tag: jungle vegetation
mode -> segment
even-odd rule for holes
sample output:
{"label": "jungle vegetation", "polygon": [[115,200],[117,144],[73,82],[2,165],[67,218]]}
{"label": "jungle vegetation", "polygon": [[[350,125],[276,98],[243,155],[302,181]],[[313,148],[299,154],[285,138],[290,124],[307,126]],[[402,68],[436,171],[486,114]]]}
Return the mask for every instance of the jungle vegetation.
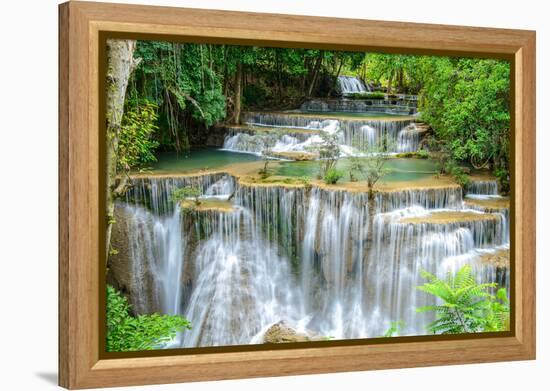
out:
{"label": "jungle vegetation", "polygon": [[173,150],[185,152],[193,145],[201,145],[211,126],[221,123],[239,123],[242,111],[259,109],[268,110],[297,108],[307,97],[328,97],[337,95],[336,78],[342,74],[358,76],[380,90],[368,98],[380,98],[383,92],[417,94],[422,120],[430,125],[433,130],[432,148],[444,156],[443,170],[452,171],[453,163],[491,169],[507,188],[508,184],[510,149],[510,67],[508,62],[500,60],[327,51],[323,50],[268,48],[202,44],[188,44],[152,41],[137,41],[132,57],[140,60],[129,76],[126,94],[118,169],[131,169],[154,160],[154,150]]}
{"label": "jungle vegetation", "polygon": [[[377,89],[367,98],[382,99],[388,94],[404,93],[418,95],[421,119],[433,129],[427,148],[441,161],[441,170],[464,179],[464,167],[489,169],[499,178],[502,191],[509,189],[510,150],[510,63],[501,60],[328,51],[324,50],[268,48],[150,41],[113,41],[107,43],[106,125],[108,138],[107,152],[107,254],[115,198],[123,193],[126,183],[115,179],[153,162],[158,151],[175,151],[185,154],[191,147],[203,145],[213,127],[222,124],[240,124],[242,111],[251,110],[277,110],[294,109],[310,98],[338,97],[337,80],[339,75],[358,76]],[[428,282],[419,289],[440,299],[443,304],[419,310],[436,312],[437,320],[427,327],[433,332],[449,333],[497,330],[505,327],[507,310],[506,292],[491,293],[492,286],[476,284],[467,268],[443,280],[426,273]],[[186,320],[177,316],[145,315],[134,317],[125,298],[109,286],[107,293],[107,349],[116,351],[153,349],[191,326]],[[336,169],[335,141],[327,138],[326,147],[320,151],[322,178],[328,183],[334,184],[345,175]],[[373,160],[354,167],[357,172],[373,172],[369,177],[373,185],[383,174],[383,160]],[[196,190],[185,189],[176,195],[179,199],[192,197],[199,203]],[[398,331],[396,323],[388,332],[389,337]],[[267,157],[263,171],[267,172]]]}
{"label": "jungle vegetation", "polygon": [[128,302],[128,300],[111,286],[107,286],[107,310],[106,315],[107,325],[106,348],[107,352],[137,351],[157,349],[161,346],[175,337],[178,332],[191,328],[190,323],[183,317],[176,315],[161,315],[156,313],[136,316],[131,316],[131,306]]}

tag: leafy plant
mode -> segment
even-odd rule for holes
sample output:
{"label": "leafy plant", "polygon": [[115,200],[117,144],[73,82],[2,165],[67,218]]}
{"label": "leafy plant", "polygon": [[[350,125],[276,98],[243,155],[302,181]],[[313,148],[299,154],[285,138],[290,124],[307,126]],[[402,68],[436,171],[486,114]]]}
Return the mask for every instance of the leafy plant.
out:
{"label": "leafy plant", "polygon": [[107,323],[106,350],[110,352],[135,351],[150,350],[158,348],[175,337],[178,332],[191,329],[190,323],[183,317],[176,315],[169,315],[151,314],[134,317],[130,315],[131,307],[126,298],[119,293],[111,286],[107,286],[107,311],[106,315]]}
{"label": "leafy plant", "polygon": [[445,168],[445,172],[453,176],[457,183],[464,188],[469,184],[470,180],[463,167],[459,166],[454,159],[449,159],[446,164]]}
{"label": "leafy plant", "polygon": [[383,337],[387,338],[392,337],[399,334],[402,329],[404,328],[405,324],[403,321],[398,321],[396,322],[391,322],[390,326],[386,332],[384,333]]}
{"label": "leafy plant", "polygon": [[326,173],[324,177],[324,180],[326,184],[336,184],[344,175],[344,173],[334,168],[330,168]]}
{"label": "leafy plant", "polygon": [[416,154],[416,157],[422,159],[428,159],[430,157],[430,153],[427,151],[423,149],[419,150],[418,150]]}
{"label": "leafy plant", "polygon": [[185,200],[189,198],[193,198],[196,206],[200,205],[200,201],[199,197],[203,194],[202,193],[201,189],[197,187],[188,186],[180,188],[177,188],[173,190],[170,197],[172,202],[177,203]]}
{"label": "leafy plant", "polygon": [[374,92],[362,92],[351,93],[346,95],[346,98],[353,99],[374,99],[378,100],[385,99],[386,96],[384,92],[378,91]]}
{"label": "leafy plant", "polygon": [[320,159],[320,167],[319,178],[325,178],[330,170],[334,169],[340,156],[340,147],[338,141],[338,132],[331,133],[322,130],[320,135],[323,141],[322,143],[317,146],[317,151],[319,155]]}
{"label": "leafy plant", "polygon": [[364,145],[355,140],[354,141],[354,146],[366,156],[362,157],[351,157],[350,178],[356,179],[354,172],[361,176],[366,180],[369,192],[369,199],[373,197],[375,184],[382,178],[391,172],[391,171],[384,166],[391,157],[384,152],[386,148],[390,149],[392,148],[387,140],[380,144],[370,145],[368,144]]}
{"label": "leafy plant", "polygon": [[119,138],[117,154],[117,161],[118,169],[122,171],[128,171],[133,168],[137,167],[156,160],[154,152],[159,143],[153,139],[153,134],[158,128],[156,124],[158,119],[157,112],[157,105],[146,100],[134,100],[129,101],[126,107],[122,120]]}
{"label": "leafy plant", "polygon": [[454,274],[449,272],[443,280],[428,272],[422,270],[422,275],[428,282],[416,288],[437,298],[441,304],[419,307],[416,312],[435,312],[437,318],[427,325],[427,330],[435,334],[447,334],[470,333],[488,331],[501,331],[506,329],[509,316],[509,307],[505,289],[500,289],[495,296],[490,292],[497,286],[493,283],[477,284],[473,276],[470,265],[465,265]]}

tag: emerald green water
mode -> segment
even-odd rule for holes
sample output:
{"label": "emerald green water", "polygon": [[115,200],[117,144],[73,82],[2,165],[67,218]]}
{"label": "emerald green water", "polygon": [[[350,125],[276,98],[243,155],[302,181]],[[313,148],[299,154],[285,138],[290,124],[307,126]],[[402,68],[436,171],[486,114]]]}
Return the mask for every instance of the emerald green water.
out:
{"label": "emerald green water", "polygon": [[[186,154],[171,152],[158,153],[156,162],[150,166],[153,171],[159,173],[182,173],[206,169],[213,169],[222,168],[230,164],[245,163],[260,160],[256,155],[226,151],[213,148],[193,150]],[[380,182],[393,182],[417,180],[432,176],[437,173],[437,166],[435,161],[423,159],[390,158],[384,167],[390,171]],[[319,161],[284,161],[272,166],[272,175],[295,177],[306,177],[315,178],[319,171]],[[344,158],[339,160],[336,167],[346,175],[341,181],[349,181],[349,173],[352,159]],[[353,174],[360,180],[364,179],[361,175]]]}
{"label": "emerald green water", "polygon": [[249,162],[259,160],[259,157],[255,155],[225,151],[213,148],[206,148],[202,149],[192,150],[188,153],[165,152],[157,154],[157,161],[150,166],[156,172],[186,172],[204,169],[214,169],[223,167],[232,164]]}
{"label": "emerald green water", "polygon": [[[386,162],[385,168],[391,171],[379,181],[382,182],[393,182],[417,180],[426,178],[432,176],[437,173],[437,165],[435,161],[424,159],[418,159],[391,158]],[[298,162],[282,162],[274,171],[275,175],[295,177],[308,177],[313,178],[317,176],[319,171],[319,161],[300,161]],[[342,181],[348,181],[351,164],[351,159],[345,158],[338,161],[336,168],[344,173],[345,175]],[[365,179],[360,175],[354,173],[358,180]]]}

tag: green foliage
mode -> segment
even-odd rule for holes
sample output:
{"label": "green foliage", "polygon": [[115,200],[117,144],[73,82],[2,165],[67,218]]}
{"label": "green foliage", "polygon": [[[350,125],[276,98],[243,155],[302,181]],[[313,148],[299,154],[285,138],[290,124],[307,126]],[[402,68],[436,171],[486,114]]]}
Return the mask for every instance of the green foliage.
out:
{"label": "green foliage", "polygon": [[390,326],[386,332],[384,333],[383,337],[387,338],[392,337],[398,335],[405,325],[403,321],[398,321],[396,322],[391,322]]}
{"label": "green foliage", "polygon": [[156,138],[162,146],[173,148],[177,150],[186,150],[189,146],[189,133],[190,127],[210,126],[226,116],[226,100],[222,89],[223,79],[222,75],[224,47],[220,45],[188,44],[154,41],[138,41],[134,56],[142,60],[137,68],[133,73],[129,84],[128,95],[132,96],[136,95],[155,103],[159,108],[161,125]]}
{"label": "green foliage", "polygon": [[502,167],[497,167],[499,168],[495,168],[494,173],[499,183],[499,188],[502,193],[508,194],[510,190],[510,175],[508,170]]}
{"label": "green foliage", "polygon": [[369,196],[372,196],[374,192],[374,186],[379,180],[391,172],[391,171],[384,166],[391,157],[383,151],[387,149],[393,149],[388,140],[384,140],[380,145],[363,145],[355,140],[353,141],[354,146],[366,156],[362,157],[352,157],[351,159],[350,178],[356,179],[354,173],[361,176],[366,180],[369,191]]}
{"label": "green foliage", "polygon": [[430,154],[427,150],[421,149],[422,150],[418,150],[416,154],[416,157],[422,159],[426,159],[430,158]]}
{"label": "green foliage", "polygon": [[425,78],[420,105],[423,120],[431,125],[437,137],[445,142],[452,158],[458,161],[467,161],[477,168],[502,168],[508,172],[510,152],[510,67],[508,62],[493,60],[438,58],[426,58],[422,67],[426,75],[431,75]]}
{"label": "green foliage", "polygon": [[510,134],[510,62],[500,60],[381,54],[367,54],[363,62],[366,69],[367,79],[386,85],[389,93],[396,91],[419,94],[419,108],[422,120],[430,125],[438,141],[442,144],[436,150],[445,150],[449,158],[459,162],[467,162],[475,168],[487,168],[500,173],[501,188],[505,189],[509,188]]}
{"label": "green foliage", "polygon": [[163,315],[157,314],[141,315],[136,317],[130,316],[130,311],[131,307],[126,298],[119,293],[111,286],[107,286],[107,311],[106,315],[107,323],[106,350],[110,352],[135,351],[150,350],[158,348],[175,337],[178,332],[187,329],[191,329],[190,323],[182,317],[175,315]]}
{"label": "green foliage", "polygon": [[461,187],[465,188],[470,181],[469,177],[466,173],[464,168],[457,164],[456,160],[448,159],[445,165],[445,172],[453,176],[455,180]]}
{"label": "green foliage", "polygon": [[393,156],[396,158],[411,158],[426,159],[430,158],[430,154],[428,151],[424,150],[420,150],[416,152],[408,152],[398,153]]}
{"label": "green foliage", "polygon": [[187,186],[185,187],[177,188],[172,191],[170,198],[172,202],[177,203],[185,200],[189,198],[194,198],[195,205],[199,205],[200,203],[199,197],[203,194],[200,188],[191,186]]}
{"label": "green foliage", "polygon": [[270,95],[269,89],[262,83],[253,84],[247,85],[243,92],[243,105],[250,107],[256,107],[260,108],[264,106]]}
{"label": "green foliage", "polygon": [[158,142],[152,139],[153,134],[158,128],[156,124],[158,117],[156,112],[158,108],[155,103],[145,100],[139,101],[135,99],[127,100],[126,108],[123,115],[119,137],[117,156],[118,171],[128,171],[133,168],[141,166],[150,162],[156,161],[154,153],[155,148],[159,145]]}
{"label": "green foliage", "polygon": [[509,301],[507,295],[506,289],[500,288],[491,302],[491,307],[487,314],[485,321],[484,331],[502,331],[509,330],[510,310]]}
{"label": "green foliage", "polygon": [[429,281],[423,285],[416,288],[438,298],[440,304],[417,308],[417,312],[435,312],[436,320],[427,325],[427,331],[436,334],[447,334],[470,333],[488,331],[503,331],[508,327],[509,307],[505,289],[500,289],[495,296],[490,292],[497,286],[493,283],[477,284],[472,274],[471,267],[467,264],[454,274],[449,272],[443,281],[434,275],[423,270],[422,276]]}
{"label": "green foliage", "polygon": [[338,132],[331,133],[323,131],[322,130],[320,135],[323,141],[323,142],[315,147],[316,150],[319,155],[320,159],[320,166],[319,179],[326,178],[329,171],[334,169],[340,156],[340,149],[339,145]]}
{"label": "green foliage", "polygon": [[[208,128],[219,122],[236,120],[235,109],[238,100],[243,102],[243,108],[266,109],[296,108],[307,95],[326,97],[334,94],[338,75],[353,75],[380,85],[387,93],[381,91],[349,95],[351,99],[382,99],[397,92],[418,94],[422,120],[429,124],[441,146],[436,151],[445,150],[449,158],[461,164],[468,163],[474,167],[491,169],[499,179],[501,189],[509,189],[510,131],[510,63],[502,60],[343,52],[309,49],[289,49],[161,42],[157,41],[138,41],[135,57],[142,60],[132,75],[128,86],[127,100],[135,104],[127,104],[125,118],[128,136],[121,148],[136,149],[125,153],[120,165],[125,168],[143,165],[153,160],[154,148],[165,149],[187,150],[191,143],[201,144],[206,140]],[[151,118],[149,107],[141,108],[143,102],[157,106],[154,111],[159,118]],[[321,179],[335,161],[330,157],[321,171]],[[134,146],[133,139],[144,141]],[[241,90],[242,99],[234,95]]]}
{"label": "green foliage", "polygon": [[[258,174],[260,175],[260,178],[265,179],[269,178],[269,160],[266,156],[264,159],[264,166],[258,170]],[[263,154],[262,156],[264,156]]]}
{"label": "green foliage", "polygon": [[372,99],[381,100],[385,99],[386,95],[384,92],[378,91],[373,92],[353,93],[346,95],[346,98],[351,99]]}
{"label": "green foliage", "polygon": [[325,173],[324,180],[326,184],[336,184],[344,175],[344,173],[340,171],[335,168],[331,168]]}

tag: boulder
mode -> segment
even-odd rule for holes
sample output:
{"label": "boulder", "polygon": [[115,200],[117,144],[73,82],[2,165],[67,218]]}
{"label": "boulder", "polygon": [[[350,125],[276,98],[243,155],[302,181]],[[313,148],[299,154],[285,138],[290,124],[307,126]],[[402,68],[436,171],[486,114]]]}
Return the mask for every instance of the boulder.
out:
{"label": "boulder", "polygon": [[305,342],[315,340],[314,338],[304,333],[300,333],[295,330],[287,325],[283,320],[277,323],[272,325],[265,333],[263,339],[263,343],[277,343],[300,342]]}

